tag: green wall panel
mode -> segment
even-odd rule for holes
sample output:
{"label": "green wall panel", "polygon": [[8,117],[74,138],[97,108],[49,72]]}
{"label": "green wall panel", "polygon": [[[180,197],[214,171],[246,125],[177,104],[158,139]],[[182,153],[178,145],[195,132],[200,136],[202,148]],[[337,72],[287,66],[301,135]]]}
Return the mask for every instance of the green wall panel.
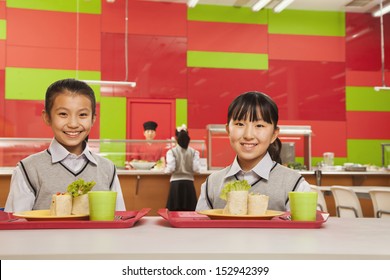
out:
{"label": "green wall panel", "polygon": [[[72,78],[76,77],[76,70],[45,69],[25,68],[20,68],[6,67],[5,72],[5,99],[24,100],[44,100],[47,87],[54,82],[61,79]],[[78,75],[79,79],[94,80],[100,80],[100,72],[92,71],[78,71]],[[97,101],[98,103],[100,100],[100,86],[93,86]]]}
{"label": "green wall panel", "polygon": [[346,111],[365,111],[390,112],[390,95],[388,91],[375,91],[373,87],[346,87]]}
{"label": "green wall panel", "polygon": [[241,69],[254,70],[268,70],[268,54],[258,54],[238,53],[216,52],[189,51],[187,52],[187,67],[220,68]]}
{"label": "green wall panel", "polygon": [[306,35],[329,36],[345,36],[345,13],[343,12],[308,11],[294,10],[285,10],[281,13],[275,13],[270,9],[268,17],[269,21],[269,33],[274,34],[285,34]]}
{"label": "green wall panel", "polygon": [[77,12],[77,2],[79,5],[79,12],[82,13],[97,14],[101,14],[101,0],[87,0],[89,1],[81,0],[7,0],[7,8],[17,8],[39,10],[53,11],[66,12]]}
{"label": "green wall panel", "polygon": [[6,38],[6,20],[4,20],[0,19],[0,39],[5,40]]}
{"label": "green wall panel", "polygon": [[194,8],[189,8],[187,15],[188,20],[198,21],[217,22],[243,23],[250,24],[267,24],[267,11],[254,12],[249,8],[244,7],[238,8],[240,7],[217,6],[213,5],[198,5]]}
{"label": "green wall panel", "polygon": [[188,113],[187,106],[187,99],[176,99],[176,126],[180,126],[183,124],[187,125],[188,127],[187,114]]}
{"label": "green wall panel", "polygon": [[[102,97],[100,103],[100,139],[126,139],[126,98],[120,97]],[[122,142],[107,142],[101,141],[100,146],[100,154],[114,162],[117,167],[124,167],[126,158],[126,143]]]}
{"label": "green wall panel", "polygon": [[101,97],[100,104],[100,139],[126,139],[126,98],[122,97]]}
{"label": "green wall panel", "polygon": [[390,143],[390,139],[384,140],[386,139],[376,140],[359,140],[350,139],[347,140],[348,158],[348,162],[358,163],[363,164],[371,164],[381,166],[381,143]]}

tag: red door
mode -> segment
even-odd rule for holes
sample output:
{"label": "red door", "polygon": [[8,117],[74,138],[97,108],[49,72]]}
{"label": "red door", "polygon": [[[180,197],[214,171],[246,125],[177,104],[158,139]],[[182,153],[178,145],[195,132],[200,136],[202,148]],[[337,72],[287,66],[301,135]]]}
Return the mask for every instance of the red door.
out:
{"label": "red door", "polygon": [[174,136],[175,126],[175,100],[163,100],[155,99],[151,100],[133,99],[128,99],[127,102],[127,139],[144,139],[143,130],[143,123],[147,121],[155,121],[158,125],[156,132],[156,140],[169,139]]}

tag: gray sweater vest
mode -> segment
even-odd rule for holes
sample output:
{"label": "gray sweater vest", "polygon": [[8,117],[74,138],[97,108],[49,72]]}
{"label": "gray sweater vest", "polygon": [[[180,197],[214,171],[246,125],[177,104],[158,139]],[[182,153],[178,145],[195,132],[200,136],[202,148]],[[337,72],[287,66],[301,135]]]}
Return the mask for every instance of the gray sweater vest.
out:
{"label": "gray sweater vest", "polygon": [[[279,164],[276,164],[270,173],[270,176],[268,180],[262,179],[256,182],[248,192],[258,193],[269,196],[269,202],[268,209],[280,211],[285,211],[285,206],[288,201],[288,193],[295,190],[299,183],[303,178],[299,173],[293,170]],[[220,199],[220,193],[224,185],[229,181],[236,180],[234,176],[224,181],[225,176],[230,168],[230,166],[213,173],[207,178],[206,185],[206,200],[211,209],[221,209],[225,207],[227,201]]]}
{"label": "gray sweater vest", "polygon": [[195,151],[193,148],[189,147],[186,149],[184,149],[178,145],[176,147],[172,148],[172,153],[175,158],[176,163],[176,167],[174,172],[172,173],[171,177],[171,181],[180,180],[189,180],[194,181],[193,161],[194,157]]}
{"label": "gray sweater vest", "polygon": [[85,181],[95,181],[96,183],[92,190],[110,190],[116,174],[116,170],[114,164],[106,158],[91,153],[96,160],[98,164],[96,165],[88,161],[87,164],[76,173],[74,173],[60,162],[53,164],[48,150],[36,153],[22,160],[18,165],[21,169],[27,183],[36,198],[33,210],[42,209],[49,209],[52,195],[58,192],[66,192],[67,186],[74,181],[81,178]]}

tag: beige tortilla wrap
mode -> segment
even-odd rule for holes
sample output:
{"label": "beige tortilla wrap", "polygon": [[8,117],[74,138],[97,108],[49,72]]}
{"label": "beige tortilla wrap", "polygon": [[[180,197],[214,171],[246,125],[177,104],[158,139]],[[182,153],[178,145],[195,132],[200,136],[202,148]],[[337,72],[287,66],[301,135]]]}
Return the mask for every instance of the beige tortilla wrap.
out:
{"label": "beige tortilla wrap", "polygon": [[50,207],[50,215],[53,216],[66,216],[71,215],[72,205],[72,197],[70,194],[66,194],[56,195],[56,194],[52,196],[52,201]]}
{"label": "beige tortilla wrap", "polygon": [[269,197],[265,195],[250,193],[248,196],[248,215],[263,215],[265,214],[268,207]]}
{"label": "beige tortilla wrap", "polygon": [[84,194],[73,198],[72,214],[77,215],[89,215],[89,203],[88,194]]}
{"label": "beige tortilla wrap", "polygon": [[246,215],[247,213],[248,192],[249,191],[230,191],[227,195],[227,202],[226,207],[225,207],[223,212],[224,214],[233,215]]}

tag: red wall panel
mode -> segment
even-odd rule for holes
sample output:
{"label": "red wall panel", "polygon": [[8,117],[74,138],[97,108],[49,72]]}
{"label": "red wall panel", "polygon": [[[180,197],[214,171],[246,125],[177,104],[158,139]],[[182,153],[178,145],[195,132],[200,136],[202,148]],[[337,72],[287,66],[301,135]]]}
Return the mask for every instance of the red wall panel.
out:
{"label": "red wall panel", "polygon": [[[379,17],[374,17],[369,13],[346,13],[346,55],[347,69],[357,71],[381,71],[381,54],[380,21]],[[385,54],[390,53],[390,36],[388,36],[390,28],[390,17],[387,15],[383,17],[384,33],[384,40],[385,44],[384,48]],[[390,69],[390,56],[386,54],[385,61],[386,69]]]}
{"label": "red wall panel", "polygon": [[8,121],[9,120],[5,119],[5,98],[4,100],[5,92],[5,71],[1,69],[0,70],[0,137],[4,137],[5,133],[5,126],[7,126]]}
{"label": "red wall panel", "polygon": [[[155,35],[174,36],[186,36],[187,24],[187,7],[185,4],[136,1],[129,1],[128,18],[128,30],[129,34]],[[102,32],[117,33],[125,33],[125,1],[117,1],[114,3],[106,3],[106,1],[102,1]],[[124,15],[122,17],[117,15]]]}
{"label": "red wall panel", "polygon": [[[330,121],[312,121],[290,120],[280,120],[279,125],[310,125],[312,130],[312,157],[322,157],[324,152],[334,152],[336,157],[347,157],[347,147],[346,143],[347,139],[346,130],[347,126],[346,122]],[[303,143],[301,140],[296,147],[296,155],[302,157],[303,155]]]}
{"label": "red wall panel", "polygon": [[[122,95],[126,96],[148,98],[187,98],[187,78],[186,55],[187,43],[186,38],[179,37],[157,36],[149,36],[129,35],[128,40],[128,81],[137,81],[137,87],[133,89],[128,93],[119,88],[113,93],[116,97]],[[125,80],[125,56],[123,35],[111,33],[104,33],[102,39],[102,78],[106,80]]]}
{"label": "red wall panel", "polygon": [[0,19],[5,19],[6,17],[6,2],[4,1],[0,1]]}
{"label": "red wall panel", "polygon": [[231,52],[248,53],[268,53],[268,32],[267,25],[251,24],[225,23],[190,21],[188,23],[188,50],[207,51]]}
{"label": "red wall panel", "polygon": [[[64,69],[77,69],[76,60],[76,50],[74,49],[47,48],[18,46],[7,46],[7,66],[10,67],[35,68]],[[78,55],[79,57],[79,61],[78,70],[88,70],[101,71],[101,66],[100,61],[101,55],[99,50],[80,50]]]}
{"label": "red wall panel", "polygon": [[345,37],[319,36],[289,35],[269,34],[269,59],[290,60],[313,61],[326,61],[341,62],[345,61]]}
{"label": "red wall panel", "polygon": [[[51,138],[53,135],[51,128],[45,124],[41,116],[41,113],[44,107],[44,101],[29,101],[7,100],[5,102],[5,109],[4,116],[13,116],[12,119],[6,117],[7,126],[5,130],[4,137],[15,137],[38,138]],[[90,136],[91,139],[95,138],[99,138],[99,133],[100,121],[99,117],[100,109],[100,105],[97,105],[96,112],[98,117],[91,131]]]}
{"label": "red wall panel", "polygon": [[6,60],[6,49],[5,44],[6,46],[5,40],[0,40],[0,70],[4,70],[6,65],[5,66]]}
{"label": "red wall panel", "polygon": [[390,112],[363,112],[361,111],[357,112],[351,111],[347,111],[347,135],[348,139],[389,139],[390,123]]}
{"label": "red wall panel", "polygon": [[334,62],[292,61],[270,60],[269,77],[269,82],[267,86],[264,90],[273,97],[279,108],[279,113],[280,119],[291,120],[314,120],[341,121],[345,121],[345,63],[341,62]]}
{"label": "red wall panel", "polygon": [[[76,13],[57,12],[19,9],[13,9],[11,8],[7,10],[7,45],[53,48],[67,48],[76,49]],[[79,14],[80,19],[79,28],[79,49],[100,50],[100,29],[95,27],[100,25],[100,15],[84,14]]]}
{"label": "red wall panel", "polygon": [[252,70],[222,69],[189,68],[188,77],[188,125],[192,128],[206,128],[207,124],[221,124],[226,123],[227,109],[232,100],[238,95],[244,92],[253,90],[262,91],[267,91],[268,77],[266,71]]}
{"label": "red wall panel", "polygon": [[[371,71],[373,72],[365,71],[348,71],[347,69],[346,74],[346,86],[361,86],[365,87],[374,86],[381,86],[382,84],[382,72],[380,71]],[[385,80],[388,81],[390,80],[390,72],[388,71],[386,72],[385,73]]]}

